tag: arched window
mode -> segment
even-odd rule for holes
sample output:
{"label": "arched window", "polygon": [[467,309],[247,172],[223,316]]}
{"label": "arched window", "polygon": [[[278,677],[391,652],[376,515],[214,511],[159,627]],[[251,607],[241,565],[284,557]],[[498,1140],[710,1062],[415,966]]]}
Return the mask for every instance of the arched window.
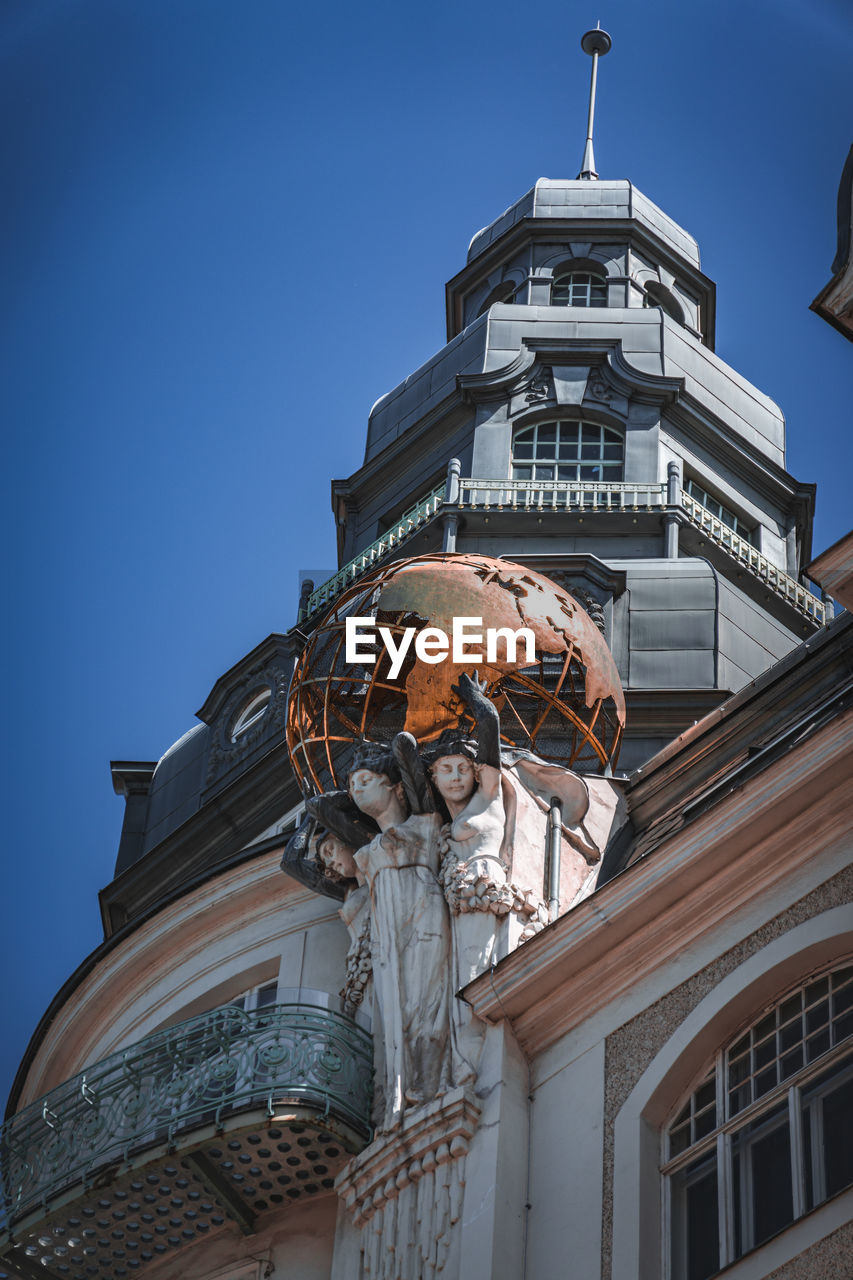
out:
{"label": "arched window", "polygon": [[659,307],[680,325],[685,325],[685,316],[683,308],[673,293],[663,285],[655,281],[650,281],[646,284],[643,302],[644,307]]}
{"label": "arched window", "polygon": [[522,480],[596,481],[621,482],[623,474],[624,441],[619,431],[595,423],[570,420],[542,423],[518,429],[514,434],[512,449],[512,478]]}
{"label": "arched window", "polygon": [[663,1172],[668,1183],[671,1227],[670,1254],[672,1280],[705,1280],[853,1183],[853,964],[816,977],[790,993],[725,1047],[668,1127],[664,1137]]}
{"label": "arched window", "polygon": [[607,281],[604,271],[585,270],[581,271],[569,270],[555,277],[552,285],[551,304],[581,307],[599,307],[607,305]]}
{"label": "arched window", "polygon": [[516,289],[516,284],[511,281],[504,281],[490,292],[477,312],[477,317],[482,316],[493,304],[500,303],[508,304],[514,301]]}

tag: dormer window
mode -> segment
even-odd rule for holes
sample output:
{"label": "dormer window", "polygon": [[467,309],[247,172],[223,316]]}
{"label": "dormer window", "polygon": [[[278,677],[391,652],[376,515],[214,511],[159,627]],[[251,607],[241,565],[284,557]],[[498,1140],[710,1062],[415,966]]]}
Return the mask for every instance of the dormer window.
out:
{"label": "dormer window", "polygon": [[659,307],[674,320],[681,325],[685,325],[685,315],[682,307],[673,293],[663,285],[656,281],[650,281],[646,284],[643,302],[644,307]]}
{"label": "dormer window", "polygon": [[265,713],[269,705],[272,694],[271,688],[267,686],[254,694],[243,707],[236,717],[232,725],[230,737],[232,743],[238,743],[250,728],[257,724]]}
{"label": "dormer window", "polygon": [[551,304],[578,307],[602,307],[607,305],[607,282],[605,273],[587,270],[565,272],[554,279],[551,295]]}
{"label": "dormer window", "polygon": [[504,281],[490,292],[477,313],[477,317],[481,316],[493,305],[498,303],[509,304],[513,302],[515,297],[516,286],[514,282],[510,281]]}

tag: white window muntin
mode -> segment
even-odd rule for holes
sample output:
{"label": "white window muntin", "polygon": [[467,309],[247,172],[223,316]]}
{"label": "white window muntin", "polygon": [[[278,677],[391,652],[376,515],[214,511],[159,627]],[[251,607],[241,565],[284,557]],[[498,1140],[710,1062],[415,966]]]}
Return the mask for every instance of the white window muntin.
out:
{"label": "white window muntin", "polygon": [[[687,1278],[687,1197],[700,1186],[707,1206],[705,1229],[712,1220],[717,1224],[716,1238],[707,1242],[713,1253],[709,1277],[769,1239],[756,1219],[756,1151],[765,1143],[765,1165],[783,1175],[785,1197],[776,1234],[851,1184],[853,1179],[827,1190],[827,1135],[822,1106],[853,1086],[853,964],[816,977],[791,992],[731,1041],[664,1131],[663,1164],[670,1227],[668,1252],[670,1280]],[[805,1065],[784,1075],[791,1063],[784,1063],[799,1044]],[[776,1083],[762,1091],[761,1073],[776,1069]],[[739,1066],[747,1052],[751,1071],[742,1079]],[[749,1084],[752,1101],[744,1104],[738,1090]],[[779,1212],[778,1192],[763,1198]],[[793,1035],[799,1018],[799,1035]]]}
{"label": "white window muntin", "polygon": [[551,304],[581,307],[601,307],[607,305],[607,276],[603,273],[588,271],[563,272],[553,280],[551,295]]}
{"label": "white window muntin", "polygon": [[577,420],[543,422],[516,429],[512,444],[512,478],[522,480],[583,482],[622,481],[624,461],[624,438],[618,430],[600,424]]}

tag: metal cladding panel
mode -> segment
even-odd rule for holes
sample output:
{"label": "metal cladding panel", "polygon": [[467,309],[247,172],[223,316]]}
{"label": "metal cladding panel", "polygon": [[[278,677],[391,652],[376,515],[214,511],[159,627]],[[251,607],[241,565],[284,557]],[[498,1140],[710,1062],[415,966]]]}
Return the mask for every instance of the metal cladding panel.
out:
{"label": "metal cladding panel", "polygon": [[369,417],[365,460],[369,461],[424,416],[438,403],[454,391],[458,374],[462,372],[478,372],[482,371],[488,319],[484,316],[459,335],[432,358],[376,403]]}
{"label": "metal cladding panel", "polygon": [[163,757],[157,765],[149,793],[149,803],[143,854],[147,852],[198,811],[203,784],[211,731],[204,725],[197,725],[181,738]]}
{"label": "metal cladding panel", "polygon": [[686,650],[659,650],[645,651],[632,649],[630,656],[630,688],[638,689],[647,688],[661,689],[670,688],[714,688],[714,654],[712,649]]}
{"label": "metal cladding panel", "polygon": [[753,678],[749,673],[721,653],[718,665],[718,676],[720,688],[735,692],[741,688]]}
{"label": "metal cladding panel", "polygon": [[643,225],[694,266],[699,267],[698,245],[694,238],[626,180],[602,180],[556,179],[540,178],[535,187],[474,237],[468,251],[468,262],[473,261],[522,219],[533,216],[538,219],[634,219]]}
{"label": "metal cladding panel", "polygon": [[759,675],[787,652],[796,646],[797,640],[789,636],[786,645],[781,652],[774,652],[768,649],[746,629],[737,626],[724,616],[720,616],[719,638],[720,652],[753,677]]}
{"label": "metal cladding panel", "polygon": [[475,234],[469,246],[467,261],[471,261],[482,253],[502,235],[520,220],[533,214],[536,188],[532,188],[495,220]]}
{"label": "metal cladding panel", "polygon": [[721,645],[724,630],[746,634],[766,652],[768,662],[778,660],[799,643],[803,638],[800,632],[787,629],[725,580],[720,581]]}
{"label": "metal cladding panel", "polygon": [[715,613],[713,609],[684,609],[677,606],[660,610],[635,610],[632,603],[630,622],[630,645],[632,652],[638,650],[659,650],[668,655],[671,650],[713,649],[715,634]]}
{"label": "metal cladding panel", "polygon": [[743,440],[784,467],[785,421],[780,407],[667,316],[662,321],[664,365],[667,376],[675,377],[686,376],[685,388],[740,436]]}
{"label": "metal cladding panel", "polygon": [[716,593],[714,575],[710,566],[700,561],[676,560],[658,560],[651,566],[635,567],[629,563],[618,565],[627,570],[632,611],[681,609],[688,610],[714,609]]}

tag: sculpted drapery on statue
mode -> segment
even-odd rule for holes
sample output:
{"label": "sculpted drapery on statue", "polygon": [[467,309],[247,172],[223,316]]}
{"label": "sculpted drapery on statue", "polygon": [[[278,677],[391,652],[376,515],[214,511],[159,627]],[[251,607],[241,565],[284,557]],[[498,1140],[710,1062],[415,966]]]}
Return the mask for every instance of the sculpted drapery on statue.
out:
{"label": "sculpted drapery on statue", "polygon": [[[378,1127],[390,1133],[415,1109],[475,1082],[484,1033],[456,992],[547,923],[548,814],[560,813],[564,857],[556,872],[562,910],[591,890],[619,797],[603,777],[582,779],[570,766],[577,759],[609,763],[617,748],[625,711],[617,674],[599,632],[571,597],[548,580],[518,566],[471,556],[431,556],[392,567],[393,590],[377,587],[357,601],[357,611],[391,623],[390,604],[406,601],[399,625],[469,612],[494,604],[497,622],[506,621],[506,602],[536,634],[538,656],[533,670],[523,660],[451,664],[436,683],[434,665],[419,674],[409,662],[396,686],[381,654],[374,664],[339,670],[343,625],[332,610],[297,664],[290,700],[288,737],[295,769],[309,795],[306,822],[289,843],[283,865],[304,882],[344,901],[340,912],[351,934],[343,1001],[349,1012],[374,1004]],[[537,737],[549,744],[549,760],[539,755]],[[570,730],[561,749],[561,725]]]}

